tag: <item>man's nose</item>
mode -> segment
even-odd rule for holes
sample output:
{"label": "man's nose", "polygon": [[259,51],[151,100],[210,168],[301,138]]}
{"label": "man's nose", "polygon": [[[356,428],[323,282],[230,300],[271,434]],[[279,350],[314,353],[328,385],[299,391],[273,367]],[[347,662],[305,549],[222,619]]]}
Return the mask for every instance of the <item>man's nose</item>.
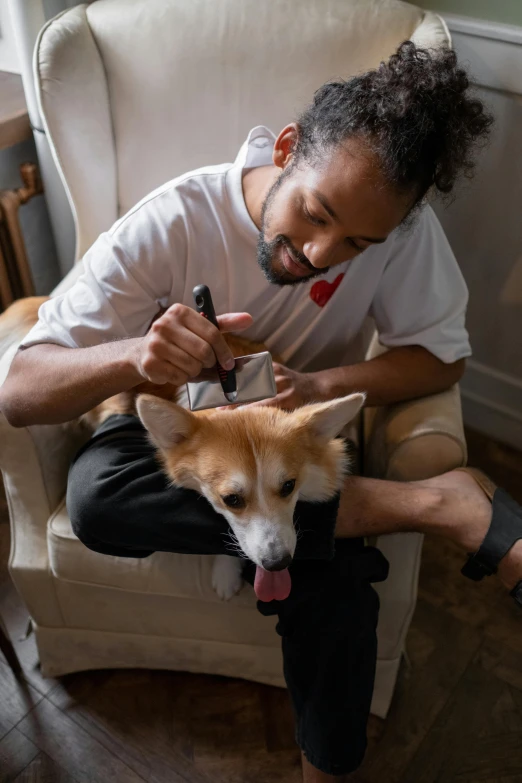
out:
{"label": "man's nose", "polygon": [[312,265],[317,269],[323,269],[335,265],[336,251],[336,244],[324,237],[318,238],[304,244],[303,249],[303,253]]}

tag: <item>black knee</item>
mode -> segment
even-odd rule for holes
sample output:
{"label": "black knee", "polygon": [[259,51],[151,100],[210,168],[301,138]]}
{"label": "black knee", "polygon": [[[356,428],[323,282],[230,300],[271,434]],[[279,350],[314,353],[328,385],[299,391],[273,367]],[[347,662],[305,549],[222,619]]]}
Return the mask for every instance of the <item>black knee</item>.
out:
{"label": "black knee", "polygon": [[116,487],[112,487],[110,467],[101,460],[95,450],[87,450],[78,457],[70,468],[66,496],[66,504],[73,532],[83,544],[94,551],[108,555],[141,557],[148,556],[152,550],[131,549],[130,531],[125,530],[124,517],[120,519],[117,506]]}

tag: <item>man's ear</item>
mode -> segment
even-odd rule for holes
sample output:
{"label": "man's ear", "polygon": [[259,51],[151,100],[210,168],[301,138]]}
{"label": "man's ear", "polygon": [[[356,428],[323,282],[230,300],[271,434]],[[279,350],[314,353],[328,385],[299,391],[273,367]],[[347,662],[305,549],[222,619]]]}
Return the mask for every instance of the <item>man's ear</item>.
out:
{"label": "man's ear", "polygon": [[299,424],[304,424],[309,428],[319,437],[328,440],[336,437],[341,431],[357,414],[362,407],[366,398],[365,393],[355,393],[350,395],[325,402],[312,404],[299,409],[293,414],[298,420]]}
{"label": "man's ear", "polygon": [[143,424],[148,431],[154,443],[160,448],[166,450],[170,449],[192,436],[196,429],[198,423],[196,417],[189,411],[172,402],[150,395],[140,395],[137,400],[137,408],[138,414]]}
{"label": "man's ear", "polygon": [[272,158],[274,165],[283,170],[292,162],[294,155],[295,149],[299,135],[299,127],[297,123],[293,122],[286,126],[279,134],[274,144]]}

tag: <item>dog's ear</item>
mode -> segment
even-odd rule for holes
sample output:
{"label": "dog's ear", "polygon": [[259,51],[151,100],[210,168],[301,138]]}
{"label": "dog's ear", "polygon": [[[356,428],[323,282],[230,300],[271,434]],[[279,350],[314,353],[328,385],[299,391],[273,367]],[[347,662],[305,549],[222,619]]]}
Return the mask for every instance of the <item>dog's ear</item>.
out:
{"label": "dog's ear", "polygon": [[299,424],[304,424],[311,429],[318,436],[329,440],[337,436],[341,431],[357,414],[362,407],[366,398],[365,393],[355,393],[350,395],[321,403],[307,405],[297,410],[293,415],[298,418]]}
{"label": "dog's ear", "polygon": [[159,448],[167,450],[187,439],[195,432],[198,424],[196,417],[189,411],[172,402],[147,394],[138,396],[136,405],[139,416],[143,424],[148,431],[153,441]]}

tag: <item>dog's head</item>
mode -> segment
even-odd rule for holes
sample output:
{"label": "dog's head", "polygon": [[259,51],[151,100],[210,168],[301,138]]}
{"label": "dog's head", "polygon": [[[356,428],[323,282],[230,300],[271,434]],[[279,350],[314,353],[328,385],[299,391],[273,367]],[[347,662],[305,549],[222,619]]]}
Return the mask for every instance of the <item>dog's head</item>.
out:
{"label": "dog's head", "polygon": [[356,415],[364,403],[365,394],[353,394],[346,397],[305,406],[289,413],[273,407],[251,406],[231,410],[191,412],[171,402],[148,395],[138,397],[137,407],[140,418],[158,449],[166,472],[174,484],[195,490],[204,496],[218,513],[222,514],[229,523],[244,554],[257,565],[269,571],[282,569],[290,564],[296,545],[296,534],[293,522],[295,505],[298,499],[319,502],[332,498],[340,488],[348,466],[343,440],[335,438]]}

